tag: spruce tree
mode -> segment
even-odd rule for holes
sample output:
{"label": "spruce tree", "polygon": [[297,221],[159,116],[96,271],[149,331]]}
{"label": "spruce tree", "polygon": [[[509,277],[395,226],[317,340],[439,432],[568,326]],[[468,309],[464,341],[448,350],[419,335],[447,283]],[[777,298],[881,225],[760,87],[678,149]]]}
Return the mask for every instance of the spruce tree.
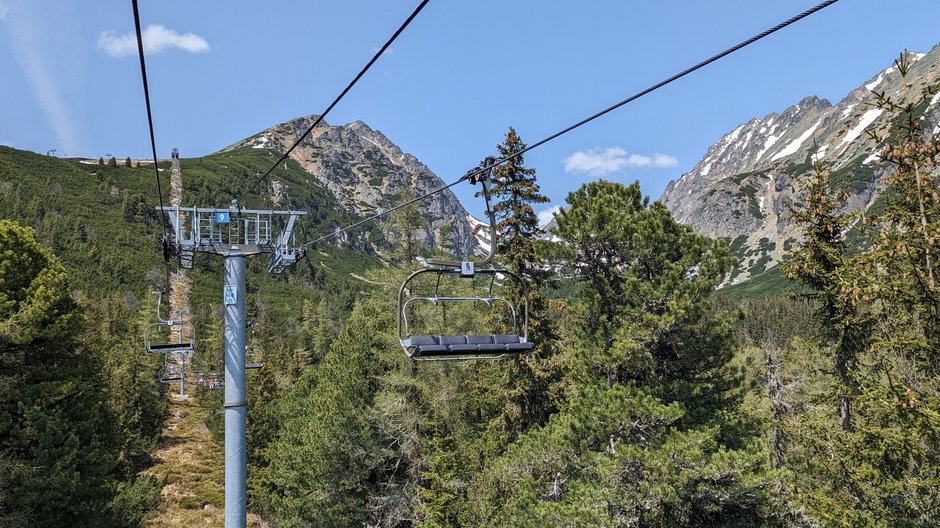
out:
{"label": "spruce tree", "polygon": [[[537,216],[532,205],[546,203],[551,200],[540,193],[540,187],[536,182],[536,169],[525,167],[523,155],[517,155],[495,168],[492,195],[495,202],[493,208],[500,237],[497,252],[503,262],[507,263],[512,271],[532,282],[533,289],[537,289],[544,285],[549,273],[538,265],[535,250],[535,242],[540,233]],[[526,145],[511,126],[503,142],[496,147],[501,157],[506,157],[524,150]]]}
{"label": "spruce tree", "polygon": [[[853,378],[857,386],[851,429],[834,430],[826,421],[814,420],[809,412],[802,419],[804,445],[794,457],[796,486],[811,513],[825,526],[891,526],[920,527],[935,526],[940,504],[935,485],[940,479],[940,390],[937,380],[937,359],[940,355],[936,261],[940,234],[940,202],[934,168],[940,160],[940,139],[927,131],[923,112],[938,89],[933,85],[916,94],[907,78],[911,62],[905,53],[894,64],[906,83],[896,101],[895,94],[875,93],[878,107],[895,117],[890,137],[871,135],[879,146],[880,158],[894,165],[879,213],[864,215],[859,223],[862,241],[859,254],[838,264],[839,272],[828,276],[819,272],[818,259],[812,276],[825,279],[813,287],[826,293],[820,299],[859,314],[854,320],[871,320],[861,337],[866,346],[860,351]],[[812,217],[814,210],[803,211],[804,217]],[[839,224],[830,223],[830,229],[838,232]]]}
{"label": "spruce tree", "polygon": [[824,346],[831,348],[837,380],[835,391],[838,401],[838,415],[842,429],[847,431],[852,429],[852,401],[858,391],[856,373],[860,354],[867,347],[868,323],[858,310],[854,301],[844,293],[852,286],[852,263],[847,254],[845,235],[852,222],[852,215],[841,212],[846,194],[833,188],[826,167],[814,158],[812,175],[805,183],[803,205],[791,210],[790,219],[802,229],[804,240],[791,255],[792,259],[784,264],[788,277],[811,289],[806,296],[817,301],[817,316],[826,335]]}
{"label": "spruce tree", "polygon": [[529,302],[529,338],[536,346],[531,354],[517,358],[506,376],[510,386],[505,389],[509,397],[506,410],[513,436],[529,427],[543,424],[554,410],[549,388],[558,381],[558,373],[550,361],[554,355],[553,346],[557,337],[547,316],[547,307],[541,292],[552,272],[537,253],[537,243],[541,232],[534,206],[549,202],[549,198],[541,194],[536,179],[536,169],[526,167],[523,154],[512,156],[525,149],[526,145],[514,128],[510,127],[503,142],[496,147],[500,157],[513,157],[495,168],[492,192],[494,202],[493,207],[499,239],[497,246],[497,261],[521,277],[525,284],[515,285],[515,299],[518,304]]}

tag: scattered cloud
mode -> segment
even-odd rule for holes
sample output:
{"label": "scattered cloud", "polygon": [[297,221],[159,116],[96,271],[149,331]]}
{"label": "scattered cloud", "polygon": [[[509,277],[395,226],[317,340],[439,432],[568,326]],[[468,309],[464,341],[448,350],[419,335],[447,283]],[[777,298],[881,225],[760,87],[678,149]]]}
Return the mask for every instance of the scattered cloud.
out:
{"label": "scattered cloud", "polygon": [[[370,55],[374,55],[380,51],[382,47],[376,46],[375,46],[370,49]],[[385,52],[381,55],[389,55],[395,52],[394,48],[390,47],[385,50]]]}
{"label": "scattered cloud", "polygon": [[655,153],[652,160],[652,166],[658,168],[669,168],[677,166],[678,162],[677,158],[659,153]]}
{"label": "scattered cloud", "polygon": [[567,157],[563,161],[565,173],[582,173],[592,176],[603,176],[627,168],[647,167],[666,168],[677,166],[678,160],[672,156],[656,153],[652,157],[638,154],[628,154],[625,150],[619,147],[609,147],[602,149],[598,148],[579,151]]}
{"label": "scattered cloud", "polygon": [[542,210],[537,213],[538,223],[539,227],[543,227],[549,223],[560,210],[560,206],[554,206],[549,208]]}
{"label": "scattered cloud", "polygon": [[626,157],[626,151],[618,147],[610,147],[603,149],[590,149],[586,151],[579,151],[563,159],[565,173],[585,173],[592,176],[602,176],[619,170],[625,167],[627,162]]}
{"label": "scattered cloud", "polygon": [[[192,33],[180,34],[161,25],[149,25],[143,31],[144,52],[151,54],[160,53],[168,49],[175,48],[191,53],[207,52],[210,48],[206,40],[202,37]],[[129,33],[119,36],[113,31],[103,31],[98,35],[97,47],[112,57],[122,57],[137,54],[137,46],[136,33]]]}
{"label": "scattered cloud", "polygon": [[4,1],[0,0],[0,20],[4,20],[6,16],[10,10],[9,6]]}
{"label": "scattered cloud", "polygon": [[12,147],[16,144],[12,141],[0,141],[0,146],[3,146]]}

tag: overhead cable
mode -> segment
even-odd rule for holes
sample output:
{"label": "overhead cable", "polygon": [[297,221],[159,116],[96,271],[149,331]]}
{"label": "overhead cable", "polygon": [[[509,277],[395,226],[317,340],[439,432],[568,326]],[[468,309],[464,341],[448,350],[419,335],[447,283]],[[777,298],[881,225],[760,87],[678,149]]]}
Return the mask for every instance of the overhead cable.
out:
{"label": "overhead cable", "polygon": [[[153,165],[156,182],[160,210],[163,210],[162,188],[160,179],[153,121],[149,90],[149,85],[147,77],[142,33],[137,0],[132,0],[132,5],[140,63],[140,67],[146,107],[153,160]],[[165,215],[160,214],[163,233],[163,253],[166,266],[166,288],[169,289],[171,284],[171,272],[168,257],[168,249],[169,237]]]}
{"label": "overhead cable", "polygon": [[388,49],[398,37],[418,15],[424,7],[428,4],[429,0],[423,0],[412,13],[384,45],[376,52],[372,58],[346,87],[293,144],[268,170],[257,178],[248,189],[245,194],[249,194],[254,191],[258,184],[265,180],[275,169],[281,162],[286,160],[292,151],[298,146],[308,137],[315,127],[321,123],[329,113]]}
{"label": "overhead cable", "polygon": [[[157,152],[155,144],[155,138],[148,82],[147,77],[142,34],[137,0],[132,0],[132,4],[135,27],[140,63],[140,68],[142,80],[148,121],[150,140],[153,158],[153,164],[157,187],[159,203],[161,210],[163,210],[162,189],[157,161]],[[168,236],[166,222],[165,218],[161,215],[162,224],[164,235],[164,241]]]}
{"label": "overhead cable", "polygon": [[380,212],[304,244],[304,248],[325,239],[337,236],[346,231],[391,213],[404,207],[437,194],[477,175],[493,168],[547,143],[635,100],[675,81],[724,57],[821,10],[840,0],[827,0],[748,39],[686,69],[588,117],[539,141],[495,161],[488,165],[473,169],[457,180],[451,183],[389,209]]}

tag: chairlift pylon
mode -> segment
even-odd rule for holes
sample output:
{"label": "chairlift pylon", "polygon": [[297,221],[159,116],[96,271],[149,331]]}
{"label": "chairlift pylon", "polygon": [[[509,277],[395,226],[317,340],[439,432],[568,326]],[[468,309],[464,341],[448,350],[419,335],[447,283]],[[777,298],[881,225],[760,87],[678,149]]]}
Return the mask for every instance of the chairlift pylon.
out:
{"label": "chairlift pylon", "polygon": [[[414,271],[403,282],[399,291],[397,315],[399,341],[407,356],[415,361],[455,361],[477,359],[498,359],[532,350],[534,344],[528,341],[528,287],[523,278],[508,270],[486,267],[494,258],[498,242],[495,215],[491,206],[489,187],[495,158],[486,158],[481,165],[488,168],[470,177],[470,183],[481,183],[490,227],[490,247],[487,257],[480,261],[464,261],[460,262],[430,259],[426,268]],[[489,308],[505,304],[511,317],[510,333],[482,332],[478,326],[473,333],[457,335],[416,335],[414,326],[409,319],[408,308],[419,301],[443,306],[449,303],[461,303],[482,304]],[[440,295],[441,277],[454,277],[471,280],[478,275],[488,275],[490,279],[490,290],[486,296],[472,295]],[[520,314],[509,300],[491,295],[493,284],[498,275],[509,277],[523,285],[523,306]],[[433,274],[437,276],[433,295],[423,296],[406,295],[413,280],[424,274]]]}

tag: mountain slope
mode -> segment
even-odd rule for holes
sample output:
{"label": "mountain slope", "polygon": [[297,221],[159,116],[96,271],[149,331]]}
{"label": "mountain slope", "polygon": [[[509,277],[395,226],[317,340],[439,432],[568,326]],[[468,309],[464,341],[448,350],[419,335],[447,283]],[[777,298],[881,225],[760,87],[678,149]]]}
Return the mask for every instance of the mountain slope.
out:
{"label": "mountain slope", "polygon": [[[799,178],[811,170],[811,154],[828,165],[834,181],[845,186],[848,210],[866,210],[874,204],[884,188],[883,178],[891,168],[877,157],[877,150],[885,144],[874,140],[867,133],[872,132],[883,138],[891,135],[897,116],[887,114],[874,106],[877,91],[893,98],[919,95],[925,87],[940,80],[940,49],[939,45],[928,53],[908,53],[912,65],[905,86],[895,65],[887,68],[850,93],[836,105],[811,95],[782,112],[754,119],[737,127],[715,143],[693,169],[668,185],[661,198],[679,221],[692,224],[699,233],[727,239],[734,254],[742,259],[742,265],[731,281],[738,282],[757,275],[776,265],[798,236],[795,226],[787,220],[790,208],[800,200]],[[935,95],[926,104],[926,116],[934,133],[938,131],[940,95]]]}
{"label": "mountain slope", "polygon": [[[363,217],[389,208],[411,198],[425,194],[444,186],[444,182],[414,156],[404,152],[379,131],[373,130],[360,120],[346,125],[332,126],[323,122],[288,156],[334,195],[337,205],[349,212]],[[428,247],[446,247],[460,255],[470,254],[476,248],[476,242],[469,234],[471,228],[467,212],[450,190],[446,190],[417,204],[420,212],[428,219],[428,226],[420,228],[420,238]],[[218,154],[249,148],[278,155],[285,152],[313,123],[318,116],[310,115],[277,125],[221,150]],[[277,202],[282,192],[278,179],[278,170],[271,175],[268,193]]]}

